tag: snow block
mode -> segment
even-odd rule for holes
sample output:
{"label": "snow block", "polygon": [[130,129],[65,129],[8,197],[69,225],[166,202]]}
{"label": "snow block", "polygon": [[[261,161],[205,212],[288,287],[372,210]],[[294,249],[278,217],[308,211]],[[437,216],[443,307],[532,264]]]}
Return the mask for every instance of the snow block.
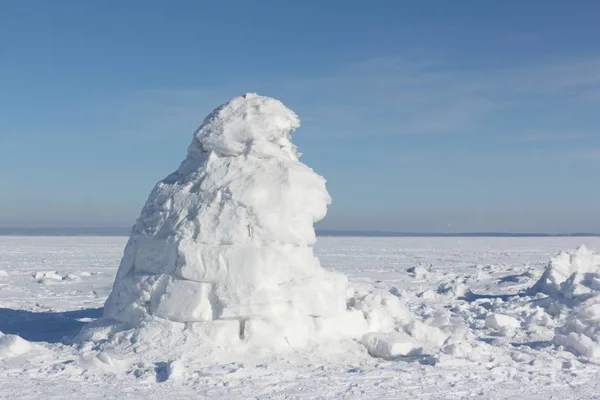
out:
{"label": "snow block", "polygon": [[298,347],[306,346],[311,340],[315,338],[315,328],[313,318],[304,316],[292,316],[284,321],[276,321],[260,319],[253,319],[245,321],[244,326],[244,340],[250,344],[259,347],[277,348]]}
{"label": "snow block", "polygon": [[0,358],[9,358],[21,355],[28,352],[32,347],[31,343],[23,339],[17,335],[9,334],[0,336]]}
{"label": "snow block", "polygon": [[508,331],[512,329],[517,329],[521,327],[520,322],[514,317],[507,315],[496,313],[494,313],[487,316],[485,320],[485,323],[487,327],[500,332],[504,332]]}
{"label": "snow block", "polygon": [[422,353],[422,348],[412,337],[400,332],[390,332],[388,333],[368,333],[361,339],[361,343],[366,347],[369,353],[373,356],[389,360],[399,357],[406,356],[415,356]]}
{"label": "snow block", "polygon": [[188,324],[187,330],[190,336],[201,339],[204,344],[216,347],[226,347],[233,344],[239,343],[243,334],[242,325],[242,321],[236,320],[212,320],[214,321],[199,322]]}
{"label": "snow block", "polygon": [[314,319],[316,333],[319,338],[341,339],[345,338],[358,339],[368,332],[368,324],[362,312],[355,310],[349,310],[334,317],[323,317]]}
{"label": "snow block", "polygon": [[177,279],[169,276],[168,282],[162,294],[155,297],[156,301],[151,304],[151,311],[155,316],[178,322],[184,322],[205,321],[213,319],[213,312],[210,300],[210,296],[212,288],[212,284],[208,283],[202,283]]}

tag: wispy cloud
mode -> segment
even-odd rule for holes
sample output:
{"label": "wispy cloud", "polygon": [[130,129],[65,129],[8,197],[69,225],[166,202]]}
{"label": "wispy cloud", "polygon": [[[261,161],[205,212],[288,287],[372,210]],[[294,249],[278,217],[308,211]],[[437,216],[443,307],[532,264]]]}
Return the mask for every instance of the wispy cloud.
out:
{"label": "wispy cloud", "polygon": [[[494,129],[500,130],[499,121],[512,111],[545,113],[543,117],[551,121],[560,107],[594,107],[600,100],[600,58],[585,58],[503,68],[468,68],[455,66],[438,59],[410,61],[400,57],[379,57],[343,65],[319,76],[284,79],[279,77],[251,83],[242,81],[209,88],[170,89],[166,90],[155,89],[140,93],[127,100],[126,112],[137,117],[125,116],[137,124],[143,119],[155,129],[184,129],[188,133],[200,123],[203,116],[227,98],[249,91],[258,90],[262,93],[278,97],[300,113],[301,120],[320,134],[358,136],[382,135],[472,133],[486,134]],[[546,126],[537,126],[534,117],[512,122],[507,132],[532,132],[522,135],[506,134],[518,141],[530,142],[578,140],[588,135],[556,126],[557,133],[547,131]]]}
{"label": "wispy cloud", "polygon": [[[485,72],[484,76],[476,79],[485,91],[509,103],[520,105],[542,99],[565,102],[578,102],[587,103],[600,101],[600,58],[582,58],[506,68],[494,69]],[[474,71],[475,76],[480,72]]]}
{"label": "wispy cloud", "polygon": [[[421,134],[479,132],[486,134],[498,124],[488,119],[513,110],[532,112],[547,109],[546,119],[552,120],[556,113],[555,109],[562,107],[592,106],[600,100],[600,59],[593,58],[528,65],[518,67],[477,69],[457,68],[440,61],[410,62],[398,57],[388,57],[368,60],[343,66],[329,75],[292,81],[282,85],[290,92],[309,96],[314,93],[314,100],[304,111],[314,120],[331,124],[367,119],[379,122],[379,130],[397,134]],[[524,140],[559,140],[575,139],[575,134],[570,133],[561,139],[561,133],[532,136]],[[537,131],[533,117],[517,123],[517,129]]]}
{"label": "wispy cloud", "polygon": [[512,137],[513,140],[519,142],[563,142],[584,140],[595,136],[589,133],[577,132],[531,132]]}
{"label": "wispy cloud", "polygon": [[600,148],[593,148],[591,149],[584,149],[572,152],[571,154],[571,158],[576,160],[585,161],[593,161],[595,162],[600,161]]}

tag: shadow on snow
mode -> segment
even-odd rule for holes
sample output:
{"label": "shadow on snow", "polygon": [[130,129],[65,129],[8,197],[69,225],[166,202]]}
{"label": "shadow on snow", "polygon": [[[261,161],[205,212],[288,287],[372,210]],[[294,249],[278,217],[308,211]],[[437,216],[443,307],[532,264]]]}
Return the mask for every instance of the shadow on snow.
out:
{"label": "shadow on snow", "polygon": [[523,292],[508,294],[479,294],[475,293],[468,289],[463,296],[458,297],[457,299],[469,302],[473,302],[479,299],[495,299],[497,298],[503,301],[507,301],[511,298],[519,296],[523,296],[526,294]]}
{"label": "shadow on snow", "polygon": [[29,341],[36,342],[64,343],[76,335],[80,330],[88,321],[79,320],[85,318],[94,319],[99,318],[103,312],[103,308],[93,308],[62,312],[36,312],[4,308],[0,308],[0,332],[7,334],[16,334]]}

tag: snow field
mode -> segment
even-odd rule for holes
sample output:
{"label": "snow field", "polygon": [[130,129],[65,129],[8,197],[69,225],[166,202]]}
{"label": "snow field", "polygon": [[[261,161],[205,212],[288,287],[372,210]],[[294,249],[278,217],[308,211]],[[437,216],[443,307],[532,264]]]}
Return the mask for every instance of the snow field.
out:
{"label": "snow field", "polygon": [[[329,320],[324,332],[334,332],[330,339],[294,348],[282,342],[276,348],[253,346],[239,339],[239,321],[221,320],[181,323],[158,317],[144,322],[144,328],[115,334],[115,326],[110,324],[92,340],[73,345],[73,338],[82,327],[102,315],[100,309],[110,291],[126,238],[0,237],[0,268],[8,273],[0,281],[0,331],[7,335],[18,335],[33,346],[26,353],[0,358],[0,398],[35,398],[77,393],[93,397],[163,398],[167,396],[202,396],[210,398],[286,397],[367,398],[550,398],[593,398],[600,389],[597,378],[600,368],[593,359],[594,339],[579,332],[573,344],[562,344],[555,337],[574,315],[580,320],[593,314],[572,312],[582,303],[528,291],[537,282],[560,249],[575,248],[584,241],[589,249],[600,249],[598,238],[320,238],[315,248],[323,267],[349,275],[349,316],[381,331],[365,337],[350,330],[358,323]],[[504,330],[487,326],[490,315],[507,315],[519,321],[521,327]],[[80,279],[40,282],[33,275],[48,272],[77,275]],[[425,266],[431,273],[427,280],[416,280],[407,269],[417,265]],[[464,294],[438,293],[438,287],[444,284],[465,286]],[[429,290],[434,298],[419,296]],[[340,338],[346,333],[359,339]],[[379,334],[388,339],[377,344]],[[167,348],[179,350],[166,354]],[[370,336],[373,344],[365,345]]]}

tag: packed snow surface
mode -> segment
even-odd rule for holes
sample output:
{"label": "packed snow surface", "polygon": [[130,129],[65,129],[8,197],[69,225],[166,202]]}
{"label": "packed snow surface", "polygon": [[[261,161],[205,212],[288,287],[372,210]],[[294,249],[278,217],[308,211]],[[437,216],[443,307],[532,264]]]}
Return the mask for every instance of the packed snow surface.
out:
{"label": "packed snow surface", "polygon": [[[138,333],[136,342],[72,343],[80,328],[102,316],[102,306],[110,292],[127,238],[101,237],[0,237],[0,269],[8,272],[0,280],[0,331],[10,338],[2,340],[6,356],[0,357],[0,398],[62,398],[66,397],[159,399],[166,398],[391,398],[459,398],[499,399],[598,398],[600,366],[595,359],[594,291],[579,299],[530,292],[557,255],[567,248],[569,257],[591,259],[600,248],[600,238],[320,238],[314,250],[326,270],[342,272],[349,277],[349,296],[359,307],[345,314],[346,320],[322,319],[332,325],[324,329],[338,339],[297,349],[283,349],[273,352],[254,348],[242,353],[228,345],[227,338],[235,334],[226,322],[213,321],[212,326],[167,321]],[[337,333],[355,329],[365,311],[370,318],[361,320],[382,331],[359,339],[339,339]],[[490,326],[493,315],[513,317],[521,326],[509,322],[509,330]],[[423,265],[430,277],[418,280],[407,269]],[[196,345],[198,336],[211,337],[212,349]],[[165,354],[164,347],[171,345],[181,350],[174,354]],[[42,279],[44,273],[55,274],[67,279]],[[588,249],[576,256],[582,242]],[[506,325],[502,316],[495,322]],[[450,289],[439,292],[440,285]]]}

